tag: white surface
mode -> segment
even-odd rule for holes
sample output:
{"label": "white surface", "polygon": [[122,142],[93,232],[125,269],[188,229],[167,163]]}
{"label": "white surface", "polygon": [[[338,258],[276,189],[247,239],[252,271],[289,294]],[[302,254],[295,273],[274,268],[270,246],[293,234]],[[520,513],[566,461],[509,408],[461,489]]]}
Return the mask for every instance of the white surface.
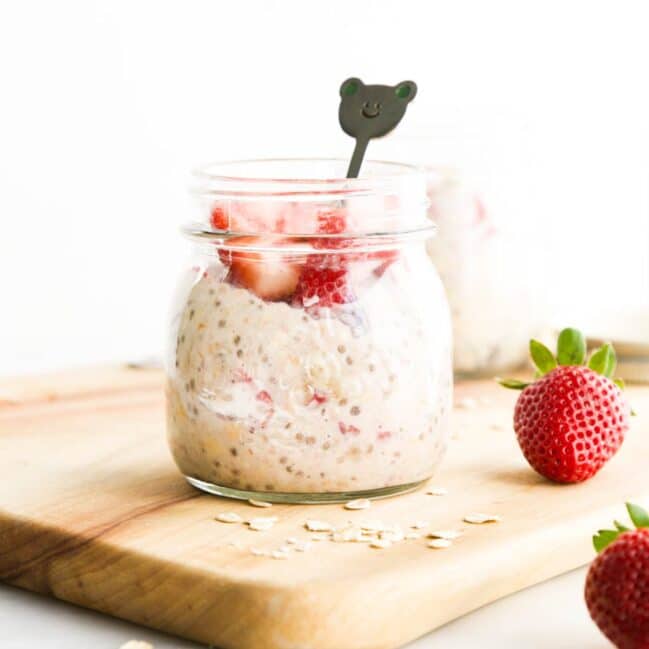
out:
{"label": "white surface", "polygon": [[[503,599],[455,621],[408,645],[405,649],[607,649],[611,646],[591,622],[583,601],[584,568]],[[130,639],[147,640],[157,649],[197,649],[202,646],[165,635],[105,616],[4,586],[0,586],[0,628],[2,632],[2,649],[31,649],[35,647],[46,649],[119,649],[120,645]]]}
{"label": "white surface", "polygon": [[649,85],[646,80],[648,4],[642,0],[453,1],[375,0],[371,2],[280,0],[162,2],[154,0],[29,0],[3,3],[0,12],[0,58],[3,98],[0,119],[0,180],[1,374],[146,355],[157,352],[162,344],[168,301],[183,247],[176,228],[190,213],[188,169],[203,161],[262,155],[349,154],[353,145],[337,125],[338,86],[352,74],[374,83],[416,79],[420,90],[398,132],[423,136],[449,122],[478,135],[478,141],[496,140],[487,157],[516,148],[520,122],[527,124],[524,144],[530,155],[524,170],[537,189],[520,201],[519,217],[533,230],[549,232],[552,249],[533,249],[538,238],[530,234],[530,250],[543,270],[547,292],[559,303],[606,297],[612,306],[649,299]]}

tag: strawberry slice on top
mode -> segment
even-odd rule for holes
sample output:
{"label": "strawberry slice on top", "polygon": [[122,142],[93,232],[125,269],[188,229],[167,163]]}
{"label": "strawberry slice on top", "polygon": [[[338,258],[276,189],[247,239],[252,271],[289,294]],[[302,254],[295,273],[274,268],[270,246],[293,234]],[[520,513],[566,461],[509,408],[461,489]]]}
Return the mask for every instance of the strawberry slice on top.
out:
{"label": "strawberry slice on top", "polygon": [[[293,305],[299,307],[331,307],[338,304],[343,304],[353,301],[355,297],[349,287],[348,266],[350,255],[343,253],[322,252],[324,253],[309,255],[302,269],[292,301]],[[317,214],[317,232],[324,234],[340,234],[346,231],[346,220],[344,210],[331,210]],[[352,242],[348,239],[332,239],[324,237],[320,239],[313,239],[313,247],[317,249],[341,249],[349,247]]]}
{"label": "strawberry slice on top", "polygon": [[294,293],[300,277],[300,267],[281,253],[281,246],[288,244],[286,240],[272,241],[278,247],[277,251],[264,252],[245,249],[257,246],[267,246],[269,242],[259,237],[238,237],[229,240],[228,244],[232,246],[241,246],[242,250],[221,251],[221,260],[229,264],[229,268],[226,280],[234,285],[248,289],[258,297],[267,301],[279,301],[288,299]]}

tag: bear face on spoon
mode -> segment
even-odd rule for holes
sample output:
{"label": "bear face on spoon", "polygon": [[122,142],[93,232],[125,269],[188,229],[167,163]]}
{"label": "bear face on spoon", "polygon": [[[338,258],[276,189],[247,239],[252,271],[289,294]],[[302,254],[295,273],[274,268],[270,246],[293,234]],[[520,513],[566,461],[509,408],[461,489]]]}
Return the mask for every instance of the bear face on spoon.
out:
{"label": "bear face on spoon", "polygon": [[342,83],[340,90],[341,101],[339,112],[340,123],[345,133],[357,139],[369,139],[385,135],[395,128],[405,114],[407,106],[415,97],[417,90],[416,84],[411,81],[403,81],[395,86],[379,85],[365,85],[359,78],[351,78]]}

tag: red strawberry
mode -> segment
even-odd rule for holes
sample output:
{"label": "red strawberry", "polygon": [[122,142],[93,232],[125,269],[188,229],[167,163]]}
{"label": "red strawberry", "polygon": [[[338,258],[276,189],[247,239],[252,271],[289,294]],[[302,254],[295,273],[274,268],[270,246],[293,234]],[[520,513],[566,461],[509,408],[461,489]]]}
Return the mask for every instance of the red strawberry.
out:
{"label": "red strawberry", "polygon": [[[227,280],[233,284],[246,288],[263,300],[276,301],[287,299],[294,293],[300,277],[300,270],[298,265],[282,257],[280,250],[276,252],[256,252],[245,248],[262,245],[267,247],[269,243],[258,237],[239,237],[228,240],[228,244],[232,246],[241,246],[242,250],[220,251],[221,260],[230,265]],[[273,245],[281,245],[282,241],[273,241]]]}
{"label": "red strawberry", "polygon": [[329,307],[350,302],[355,299],[347,283],[348,277],[346,268],[327,268],[311,265],[307,262],[302,271],[293,298],[293,305],[298,306],[307,306],[316,305],[320,307]]}
{"label": "red strawberry", "polygon": [[595,475],[619,448],[629,427],[630,407],[621,390],[622,383],[610,380],[616,365],[614,349],[608,343],[592,354],[587,367],[583,365],[586,355],[586,345],[581,333],[573,329],[564,329],[559,336],[557,359],[544,345],[532,339],[529,350],[538,370],[538,379],[530,384],[517,381],[500,381],[504,386],[523,390],[517,401],[514,414],[514,427],[520,447],[529,464],[540,474],[556,482],[567,483],[581,482]]}
{"label": "red strawberry", "polygon": [[600,530],[593,538],[595,549],[600,553],[590,567],[585,584],[585,599],[591,617],[606,637],[619,649],[649,649],[649,513],[637,506],[627,503],[627,508],[636,529],[631,530],[616,522],[616,530]]}
{"label": "red strawberry", "polygon": [[211,227],[215,230],[224,230],[224,231],[229,229],[229,219],[228,215],[223,207],[218,205],[215,205],[212,210],[210,216],[210,223]]}

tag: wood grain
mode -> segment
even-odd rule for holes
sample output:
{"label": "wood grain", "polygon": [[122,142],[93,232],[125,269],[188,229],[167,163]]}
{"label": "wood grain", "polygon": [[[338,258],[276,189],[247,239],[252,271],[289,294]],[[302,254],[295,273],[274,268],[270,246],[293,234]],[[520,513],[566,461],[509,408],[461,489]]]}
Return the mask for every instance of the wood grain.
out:
{"label": "wood grain", "polygon": [[[593,556],[589,538],[594,530],[623,515],[624,500],[649,503],[649,482],[645,468],[649,445],[649,388],[628,390],[638,416],[620,454],[590,483],[568,487],[549,484],[532,472],[522,459],[509,424],[515,395],[489,382],[461,384],[456,398],[472,397],[479,401],[477,408],[455,410],[455,435],[446,463],[434,483],[447,487],[449,496],[433,497],[422,491],[374,503],[370,511],[351,512],[338,505],[316,506],[275,505],[272,510],[257,510],[248,505],[201,494],[187,486],[170,459],[164,436],[162,374],[156,371],[102,368],[47,376],[0,381],[0,580],[226,649],[391,649],[483,604],[588,562]],[[405,526],[423,518],[436,528],[468,528],[450,550],[427,550],[424,539],[403,542],[381,551],[362,544],[323,542],[284,561],[251,555],[250,547],[276,548],[289,536],[310,537],[302,526],[307,517],[339,524],[356,519],[375,518]],[[246,518],[271,512],[281,519],[270,532],[257,532],[213,520],[222,511],[236,511]],[[500,514],[503,522],[484,526],[463,526],[461,518],[472,510]]]}

